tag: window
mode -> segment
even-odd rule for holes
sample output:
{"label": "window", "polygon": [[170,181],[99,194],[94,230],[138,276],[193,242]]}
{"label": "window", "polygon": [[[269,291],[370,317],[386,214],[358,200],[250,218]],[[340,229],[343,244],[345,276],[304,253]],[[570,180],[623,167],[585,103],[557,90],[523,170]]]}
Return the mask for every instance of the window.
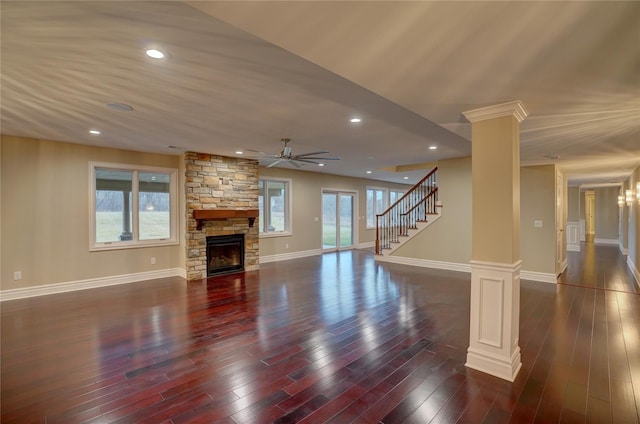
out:
{"label": "window", "polygon": [[91,233],[90,250],[115,249],[177,243],[177,171],[173,169],[97,163],[90,163],[91,183],[91,206],[90,211]]}
{"label": "window", "polygon": [[384,212],[388,206],[388,190],[384,188],[367,187],[366,192],[366,220],[367,228],[376,228],[376,215]]}
{"label": "window", "polygon": [[390,190],[389,194],[390,196],[389,206],[393,205],[396,201],[400,199],[405,193],[406,192],[400,191]]}
{"label": "window", "polygon": [[291,202],[290,198],[291,180],[285,179],[259,179],[259,214],[260,234],[264,236],[291,235],[291,212],[290,208]]}

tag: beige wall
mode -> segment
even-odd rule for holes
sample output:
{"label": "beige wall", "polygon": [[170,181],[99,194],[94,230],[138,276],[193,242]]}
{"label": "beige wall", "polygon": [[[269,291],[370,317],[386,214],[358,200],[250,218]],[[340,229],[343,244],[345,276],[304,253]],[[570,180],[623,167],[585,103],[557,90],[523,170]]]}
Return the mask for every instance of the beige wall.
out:
{"label": "beige wall", "polygon": [[366,186],[373,186],[406,191],[410,185],[396,184],[360,178],[345,177],[283,168],[272,168],[260,167],[259,172],[261,177],[292,178],[292,228],[293,234],[289,236],[273,237],[261,237],[260,242],[260,257],[319,249],[322,245],[321,232],[322,228],[321,201],[321,195],[322,189],[335,189],[357,192],[357,198],[358,232],[356,240],[359,243],[373,243],[375,239],[375,229],[366,229]]}
{"label": "beige wall", "polygon": [[[8,136],[2,136],[1,152],[1,188],[2,198],[1,245],[2,265],[0,289],[24,288],[34,286],[181,267],[184,263],[183,245],[89,252],[89,162],[93,161],[180,168],[179,156],[151,154],[59,142],[45,141]],[[13,271],[22,271],[23,279],[18,281],[13,280]],[[150,265],[152,255],[156,257],[156,265]],[[179,188],[179,196],[184,196]],[[180,234],[181,243],[184,236]]]}
{"label": "beige wall", "polygon": [[568,203],[567,205],[568,213],[567,222],[579,222],[580,218],[580,192],[579,187],[568,187]]}
{"label": "beige wall", "polygon": [[[523,263],[522,270],[548,273],[556,273],[556,236],[555,197],[556,177],[554,165],[545,165],[541,166],[521,167],[521,252]],[[535,227],[535,221],[542,221],[542,227]]]}
{"label": "beige wall", "polygon": [[[395,251],[392,256],[465,264],[471,260],[471,158],[463,158],[438,162],[439,199],[443,202],[443,212],[441,218]],[[555,217],[555,166],[521,167],[521,248],[522,270],[554,274],[556,258]],[[543,220],[543,228],[534,227],[534,220]]]}
{"label": "beige wall", "polygon": [[471,158],[463,158],[459,159],[438,161],[438,196],[443,205],[441,218],[395,251],[392,256],[396,256],[446,262],[468,264],[471,258]]}
{"label": "beige wall", "polygon": [[618,232],[619,228],[619,207],[617,203],[617,197],[619,193],[619,187],[601,187],[595,189],[595,239],[618,240],[619,236]]}

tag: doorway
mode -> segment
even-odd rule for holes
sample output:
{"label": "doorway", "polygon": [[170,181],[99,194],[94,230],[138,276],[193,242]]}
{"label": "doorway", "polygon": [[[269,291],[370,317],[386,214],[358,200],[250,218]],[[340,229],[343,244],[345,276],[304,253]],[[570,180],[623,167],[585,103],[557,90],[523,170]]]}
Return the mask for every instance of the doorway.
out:
{"label": "doorway", "polygon": [[336,251],[353,248],[355,241],[355,227],[354,223],[355,209],[355,193],[330,190],[322,190],[322,247],[324,251]]}
{"label": "doorway", "polygon": [[585,242],[594,242],[595,236],[595,191],[589,190],[585,192]]}

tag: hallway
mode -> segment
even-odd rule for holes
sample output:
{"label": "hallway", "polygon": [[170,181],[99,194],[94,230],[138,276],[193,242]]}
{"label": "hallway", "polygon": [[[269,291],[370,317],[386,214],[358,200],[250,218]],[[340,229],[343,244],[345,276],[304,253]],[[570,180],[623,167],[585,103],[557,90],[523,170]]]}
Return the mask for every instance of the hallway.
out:
{"label": "hallway", "polygon": [[591,242],[581,242],[581,252],[567,252],[568,266],[566,271],[560,277],[557,283],[593,288],[634,293],[640,293],[640,289],[634,281],[633,275],[626,264],[626,256],[622,255],[617,246],[597,245]]}

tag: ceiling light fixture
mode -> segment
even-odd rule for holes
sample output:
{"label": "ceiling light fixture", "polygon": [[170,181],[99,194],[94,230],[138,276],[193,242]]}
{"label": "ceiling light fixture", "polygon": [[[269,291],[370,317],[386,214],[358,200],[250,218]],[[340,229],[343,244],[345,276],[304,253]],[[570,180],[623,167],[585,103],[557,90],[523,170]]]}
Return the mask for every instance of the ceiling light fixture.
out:
{"label": "ceiling light fixture", "polygon": [[323,167],[326,165],[323,163],[318,163],[318,166]]}
{"label": "ceiling light fixture", "polygon": [[145,52],[148,57],[156,59],[161,59],[165,57],[165,55],[162,51],[155,49],[149,49]]}
{"label": "ceiling light fixture", "polygon": [[367,174],[371,174],[373,172],[369,170],[366,171]]}
{"label": "ceiling light fixture", "polygon": [[236,151],[235,153],[239,155],[242,155],[243,153],[243,151]]}
{"label": "ceiling light fixture", "polygon": [[402,178],[405,180],[408,180],[409,178],[410,177],[406,176]]}
{"label": "ceiling light fixture", "polygon": [[436,150],[437,148],[437,146],[433,145],[431,146],[429,146],[429,150]]}
{"label": "ceiling light fixture", "polygon": [[93,135],[100,135],[101,133],[101,131],[93,129],[88,131],[90,132],[89,133]]}
{"label": "ceiling light fixture", "polygon": [[352,123],[360,123],[362,121],[361,118],[355,117],[353,118],[351,118],[350,121]]}

